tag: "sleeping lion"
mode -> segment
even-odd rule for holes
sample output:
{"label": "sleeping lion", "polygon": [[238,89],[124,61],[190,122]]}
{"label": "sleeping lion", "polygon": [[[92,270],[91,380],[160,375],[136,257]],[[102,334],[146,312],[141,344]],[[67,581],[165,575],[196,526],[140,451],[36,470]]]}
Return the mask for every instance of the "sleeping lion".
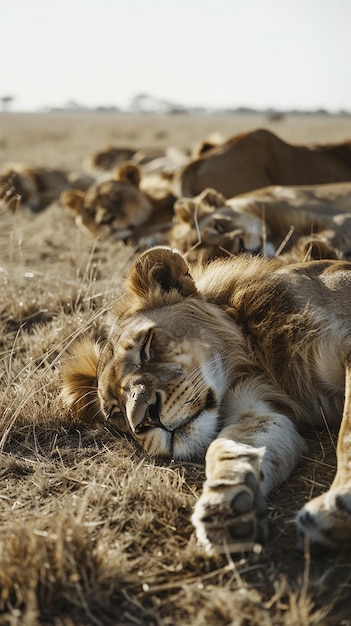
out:
{"label": "sleeping lion", "polygon": [[198,540],[210,551],[246,551],[265,539],[265,497],[291,474],[306,446],[300,430],[307,427],[341,423],[337,448],[337,472],[329,491],[306,504],[296,517],[300,545],[338,550],[351,545],[351,264],[341,261],[316,261],[277,268],[267,259],[242,256],[214,261],[206,266],[190,268],[181,254],[169,248],[157,247],[147,251],[136,259],[127,277],[124,296],[117,301],[109,314],[107,338],[99,343],[83,337],[62,367],[63,399],[81,419],[112,419],[122,433],[129,433],[150,456],[174,458],[178,461],[206,459],[206,480],[192,517]]}

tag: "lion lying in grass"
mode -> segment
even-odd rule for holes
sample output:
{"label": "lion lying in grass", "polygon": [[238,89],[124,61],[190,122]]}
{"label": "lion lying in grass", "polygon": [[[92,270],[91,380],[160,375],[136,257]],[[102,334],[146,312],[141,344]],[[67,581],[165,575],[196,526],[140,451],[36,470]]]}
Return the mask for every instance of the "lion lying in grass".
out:
{"label": "lion lying in grass", "polygon": [[223,257],[243,251],[270,256],[276,255],[277,251],[282,250],[286,259],[304,260],[310,254],[311,258],[344,258],[351,254],[351,182],[333,184],[284,187],[280,186],[270,186],[228,199],[214,189],[206,189],[196,197],[178,199],[174,204],[175,218],[169,236],[169,244],[187,255],[187,260],[204,262],[217,257]]}
{"label": "lion lying in grass", "polygon": [[52,202],[57,199],[62,191],[70,186],[70,184],[67,174],[61,170],[27,165],[23,164],[13,164],[6,166],[0,170],[0,198],[5,204],[9,208],[14,211],[20,206],[24,206],[35,212],[42,210]]}
{"label": "lion lying in grass", "polygon": [[63,192],[60,197],[61,204],[75,219],[76,225],[88,235],[99,236],[125,241],[129,241],[142,247],[146,247],[158,243],[164,243],[165,239],[163,232],[170,230],[173,213],[174,197],[169,191],[167,186],[148,186],[144,183],[146,188],[142,188],[142,179],[140,169],[136,163],[126,161],[115,171],[114,176],[99,178],[85,191],[71,189]]}
{"label": "lion lying in grass", "polygon": [[306,504],[297,517],[299,542],[336,550],[351,545],[351,263],[336,261],[320,261],[277,268],[267,259],[239,257],[215,261],[204,267],[190,268],[179,253],[169,248],[157,247],[137,257],[128,275],[124,295],[115,304],[109,315],[108,337],[97,344],[86,338],[78,343],[62,369],[63,399],[79,418],[87,420],[101,419],[112,420],[122,433],[129,433],[144,449],[147,455],[194,461],[206,457],[206,481],[192,517],[198,539],[209,550],[243,551],[265,538],[265,497],[289,477],[306,445],[299,431],[307,427],[341,423],[337,451],[337,472],[329,491]]}
{"label": "lion lying in grass", "polygon": [[322,184],[343,181],[351,181],[351,141],[333,144],[317,145],[292,145],[265,129],[258,129],[253,131],[237,135],[210,150],[205,151],[203,155],[187,164],[176,173],[174,180],[174,192],[177,197],[194,197],[208,187],[216,189],[229,198],[248,191],[272,185],[293,185]]}

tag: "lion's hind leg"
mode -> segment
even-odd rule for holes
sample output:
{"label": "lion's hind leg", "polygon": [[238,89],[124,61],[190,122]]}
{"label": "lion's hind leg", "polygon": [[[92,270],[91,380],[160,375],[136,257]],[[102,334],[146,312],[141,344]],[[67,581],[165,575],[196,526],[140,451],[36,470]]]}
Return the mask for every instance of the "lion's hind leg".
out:
{"label": "lion's hind leg", "polygon": [[351,546],[351,353],[346,364],[345,398],[343,415],[337,443],[337,471],[333,483],[327,492],[313,499],[302,508],[297,517],[298,541],[300,549],[307,549],[318,550],[322,548],[334,550]]}

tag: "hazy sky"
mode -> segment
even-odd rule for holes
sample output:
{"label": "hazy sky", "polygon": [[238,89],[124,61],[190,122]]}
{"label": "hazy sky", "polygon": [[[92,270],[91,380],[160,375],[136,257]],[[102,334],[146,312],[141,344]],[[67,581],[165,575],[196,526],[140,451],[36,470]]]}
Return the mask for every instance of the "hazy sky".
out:
{"label": "hazy sky", "polygon": [[240,106],[339,110],[351,108],[351,0],[46,0],[0,0],[1,35],[0,40],[0,96],[14,95],[16,110],[29,110],[48,105],[61,105],[72,99],[89,106],[102,105],[127,106],[135,94],[144,93],[188,105],[236,107]]}

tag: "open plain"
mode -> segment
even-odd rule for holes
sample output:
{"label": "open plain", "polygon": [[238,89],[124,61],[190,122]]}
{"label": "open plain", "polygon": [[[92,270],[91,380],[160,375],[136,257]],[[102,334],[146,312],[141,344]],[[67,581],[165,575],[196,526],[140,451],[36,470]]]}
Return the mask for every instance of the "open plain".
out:
{"label": "open plain", "polygon": [[[110,428],[79,423],[64,409],[60,394],[59,367],[67,349],[83,331],[97,338],[103,333],[104,313],[121,292],[122,281],[136,251],[122,242],[93,240],[77,229],[71,216],[57,202],[38,213],[0,207],[0,326],[1,356],[0,379],[0,624],[34,626],[109,625],[205,626],[294,626],[351,626],[351,571],[349,554],[324,554],[314,557],[297,551],[293,518],[305,501],[327,489],[335,472],[335,432],[307,432],[309,450],[290,479],[269,498],[269,541],[260,554],[234,560],[229,554],[210,558],[196,543],[190,517],[204,478],[204,467],[194,464],[157,464]],[[56,112],[0,114],[0,167],[15,162],[80,171],[84,158],[109,145],[146,149],[168,148],[190,149],[215,132],[225,138],[264,126],[291,143],[332,143],[351,139],[351,117],[320,115],[288,115],[277,121],[261,115],[174,115]]]}

